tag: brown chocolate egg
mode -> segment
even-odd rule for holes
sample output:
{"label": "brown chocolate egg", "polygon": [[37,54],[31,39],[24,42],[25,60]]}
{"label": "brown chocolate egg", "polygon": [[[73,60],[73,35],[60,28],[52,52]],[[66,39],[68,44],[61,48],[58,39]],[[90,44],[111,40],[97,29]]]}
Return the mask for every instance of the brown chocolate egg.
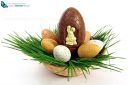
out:
{"label": "brown chocolate egg", "polygon": [[71,51],[72,52],[74,51],[84,42],[85,38],[85,26],[84,21],[79,11],[76,9],[72,7],[71,7],[67,9],[63,14],[58,25],[58,32],[59,44],[61,44],[67,46]]}

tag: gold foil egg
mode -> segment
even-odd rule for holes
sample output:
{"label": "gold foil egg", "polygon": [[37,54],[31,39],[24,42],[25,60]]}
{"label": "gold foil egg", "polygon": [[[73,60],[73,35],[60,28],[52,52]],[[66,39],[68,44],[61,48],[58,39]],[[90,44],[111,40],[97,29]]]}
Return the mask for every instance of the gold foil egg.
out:
{"label": "gold foil egg", "polygon": [[41,43],[42,47],[46,50],[47,53],[52,54],[53,54],[53,50],[58,44],[55,40],[51,39],[43,39]]}
{"label": "gold foil egg", "polygon": [[57,41],[57,37],[55,33],[54,33],[49,29],[44,29],[42,32],[42,38],[45,39],[52,39],[56,41]]}
{"label": "gold foil egg", "polygon": [[104,43],[102,41],[98,40],[92,40],[88,41],[88,42],[81,45],[78,49],[78,53],[79,57],[87,58],[91,58],[96,56],[102,49],[104,45]]}

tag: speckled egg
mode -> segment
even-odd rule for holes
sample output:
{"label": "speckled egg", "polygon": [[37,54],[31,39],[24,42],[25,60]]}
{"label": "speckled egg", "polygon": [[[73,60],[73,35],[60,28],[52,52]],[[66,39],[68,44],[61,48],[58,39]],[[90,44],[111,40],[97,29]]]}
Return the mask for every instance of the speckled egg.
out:
{"label": "speckled egg", "polygon": [[53,51],[53,56],[54,54],[55,59],[60,60],[65,62],[69,61],[71,57],[71,53],[69,49],[65,46],[61,45],[59,45],[55,47]]}
{"label": "speckled egg", "polygon": [[79,57],[91,58],[96,56],[102,49],[104,45],[104,43],[102,41],[98,40],[92,40],[88,41],[88,42],[81,45],[78,49],[78,53]]}

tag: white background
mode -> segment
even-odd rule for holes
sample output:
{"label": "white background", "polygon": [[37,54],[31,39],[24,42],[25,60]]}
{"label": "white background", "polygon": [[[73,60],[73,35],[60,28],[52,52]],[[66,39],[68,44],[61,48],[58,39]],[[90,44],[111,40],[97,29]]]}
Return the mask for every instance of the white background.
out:
{"label": "white background", "polygon": [[55,27],[59,21],[61,15],[65,9],[72,6],[73,7],[77,8],[81,13],[85,21],[86,26],[86,30],[90,31],[92,34],[96,31],[101,27],[105,25],[109,25],[113,27],[113,31],[119,35],[118,39],[122,41],[112,49],[112,51],[116,51],[115,56],[123,57],[127,59],[123,60],[118,59],[120,60],[111,61],[112,64],[113,62],[117,66],[124,69],[125,70],[120,73],[115,72],[108,70],[102,69],[94,71],[91,71],[90,75],[87,75],[87,79],[85,80],[83,76],[76,77],[71,79],[69,83],[66,78],[58,76],[55,75],[49,72],[41,65],[37,62],[29,60],[23,60],[25,59],[29,59],[29,57],[17,51],[3,47],[3,44],[0,44],[0,85],[127,85],[128,77],[128,58],[127,60],[128,54],[127,56],[128,50],[128,30],[127,32],[128,26],[128,4],[127,0],[5,0],[5,2],[10,3],[26,3],[30,5],[30,7],[11,7],[4,9],[0,6],[0,41],[3,41],[3,38],[7,38],[7,34],[11,33],[14,31],[25,36],[24,31],[27,31],[32,34],[38,33],[40,35],[42,30],[45,28],[49,28],[50,27],[51,29]]}

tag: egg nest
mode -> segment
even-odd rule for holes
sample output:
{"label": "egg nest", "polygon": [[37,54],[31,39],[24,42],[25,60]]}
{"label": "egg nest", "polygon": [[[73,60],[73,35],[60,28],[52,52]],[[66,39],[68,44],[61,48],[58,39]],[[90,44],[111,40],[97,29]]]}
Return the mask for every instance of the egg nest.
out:
{"label": "egg nest", "polygon": [[[82,74],[89,73],[92,68],[93,70],[96,69],[104,68],[119,72],[123,69],[121,69],[119,68],[111,64],[110,65],[110,60],[113,59],[119,58],[120,57],[115,57],[111,55],[114,53],[109,53],[107,49],[111,47],[120,41],[112,42],[112,40],[116,38],[116,36],[112,31],[111,29],[107,30],[105,30],[106,26],[104,26],[91,36],[92,41],[93,39],[100,40],[105,43],[104,47],[103,48],[99,54],[96,57],[92,58],[80,58],[77,53],[72,54],[70,61],[66,62],[65,62],[58,60],[55,59],[54,56],[49,54],[42,48],[41,43],[42,38],[39,35],[35,36],[30,35],[28,32],[26,32],[28,36],[26,37],[21,36],[14,32],[13,34],[9,34],[9,38],[6,38],[4,43],[9,45],[7,47],[20,51],[29,56],[33,58],[33,60],[39,61],[40,63],[44,63],[56,66],[63,67],[66,69],[68,69],[68,77],[71,77],[73,72],[77,68],[79,69],[84,73]],[[108,54],[103,54],[106,49],[107,53]],[[103,61],[109,61],[108,63],[104,63]],[[56,33],[57,30],[53,31]]]}

